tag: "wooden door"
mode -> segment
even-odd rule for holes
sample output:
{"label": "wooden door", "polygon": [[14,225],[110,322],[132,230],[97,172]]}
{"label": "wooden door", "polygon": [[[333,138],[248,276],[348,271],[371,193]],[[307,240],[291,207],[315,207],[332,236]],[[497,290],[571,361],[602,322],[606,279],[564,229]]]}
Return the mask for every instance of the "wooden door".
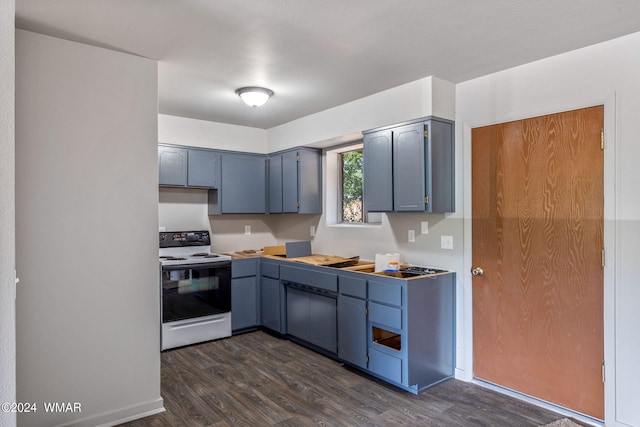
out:
{"label": "wooden door", "polygon": [[472,249],[473,267],[483,269],[483,275],[473,276],[473,328],[475,377],[599,419],[604,419],[604,389],[602,379],[602,367],[604,356],[603,333],[603,151],[601,147],[601,132],[603,128],[603,106],[589,108],[474,129],[472,133]]}

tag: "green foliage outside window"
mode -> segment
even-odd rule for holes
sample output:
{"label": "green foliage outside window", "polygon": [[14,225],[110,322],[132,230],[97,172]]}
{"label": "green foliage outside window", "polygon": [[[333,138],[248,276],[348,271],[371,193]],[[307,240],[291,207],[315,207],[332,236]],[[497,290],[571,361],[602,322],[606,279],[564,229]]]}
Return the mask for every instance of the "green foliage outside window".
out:
{"label": "green foliage outside window", "polygon": [[362,151],[350,151],[342,154],[342,222],[356,222],[360,223],[364,222],[363,213],[363,155]]}

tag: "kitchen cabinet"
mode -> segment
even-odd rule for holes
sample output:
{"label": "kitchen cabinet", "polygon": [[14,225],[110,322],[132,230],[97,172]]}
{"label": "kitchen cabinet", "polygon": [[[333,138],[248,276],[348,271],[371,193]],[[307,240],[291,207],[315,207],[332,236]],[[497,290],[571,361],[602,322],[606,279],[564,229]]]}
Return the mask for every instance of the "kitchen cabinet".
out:
{"label": "kitchen cabinet", "polygon": [[220,155],[220,182],[217,190],[210,190],[209,195],[209,214],[233,214],[266,213],[266,155],[224,152]]}
{"label": "kitchen cabinet", "polygon": [[287,295],[287,333],[290,335],[308,342],[332,353],[336,353],[337,349],[336,310],[336,298],[317,294],[290,286],[286,289]]}
{"label": "kitchen cabinet", "polygon": [[279,279],[279,263],[262,260],[260,266],[261,277],[260,282],[260,305],[261,325],[279,333],[286,333],[286,327],[285,318],[286,312],[284,309],[285,293],[284,288]]}
{"label": "kitchen cabinet", "polygon": [[236,259],[232,260],[232,280],[231,284],[232,300],[232,331],[235,333],[242,330],[252,329],[258,326],[259,310],[258,285],[258,272],[259,258],[251,258],[249,259]]}
{"label": "kitchen cabinet", "polygon": [[352,277],[340,274],[339,279],[338,314],[338,356],[341,360],[362,368],[367,368],[367,303],[366,299],[367,287],[366,280],[362,278]]}
{"label": "kitchen cabinet", "polygon": [[455,212],[455,176],[454,122],[432,116],[399,124],[364,132],[364,199],[365,209],[369,211],[417,212]]}
{"label": "kitchen cabinet", "polygon": [[217,188],[219,179],[218,175],[219,169],[220,153],[211,150],[195,149],[190,148],[188,151],[187,187]]}
{"label": "kitchen cabinet", "polygon": [[219,179],[218,174],[219,153],[212,150],[182,147],[178,147],[167,145],[158,145],[158,152],[159,176],[159,186],[166,186],[190,187],[199,188],[216,188]]}
{"label": "kitchen cabinet", "polygon": [[286,286],[286,294],[287,334],[319,347],[334,354],[337,352],[337,290],[338,286],[337,274],[329,272],[319,271],[320,269],[312,267],[283,265],[280,269],[280,279]]}
{"label": "kitchen cabinet", "polygon": [[402,278],[302,264],[297,262],[262,258],[260,266],[262,325],[315,350],[333,357],[376,377],[415,394],[453,377],[455,362],[455,273],[428,275],[410,278]]}
{"label": "kitchen cabinet", "polygon": [[416,394],[425,389],[452,377],[454,373],[455,351],[454,345],[455,307],[455,274],[452,273],[405,280],[383,277],[368,280],[368,348],[369,362],[367,368],[368,372]]}
{"label": "kitchen cabinet", "polygon": [[363,195],[364,207],[366,212],[388,212],[393,211],[393,185],[392,132],[389,128],[375,132],[363,134],[363,172],[364,176],[363,185]]}
{"label": "kitchen cabinet", "polygon": [[188,149],[169,146],[158,145],[158,152],[159,176],[159,186],[187,186]]}
{"label": "kitchen cabinet", "polygon": [[298,148],[269,155],[269,213],[322,214],[322,184],[321,151],[307,148]]}

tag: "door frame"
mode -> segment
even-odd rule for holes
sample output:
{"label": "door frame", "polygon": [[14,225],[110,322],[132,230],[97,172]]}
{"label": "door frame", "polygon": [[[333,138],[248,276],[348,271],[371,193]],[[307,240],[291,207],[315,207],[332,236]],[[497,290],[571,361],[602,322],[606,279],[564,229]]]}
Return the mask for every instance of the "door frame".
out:
{"label": "door frame", "polygon": [[[615,300],[616,208],[617,202],[615,189],[616,171],[616,109],[617,101],[615,91],[604,99],[600,98],[587,103],[574,102],[552,106],[544,110],[519,111],[516,115],[512,113],[499,117],[494,117],[495,121],[489,122],[480,122],[456,121],[456,134],[460,136],[462,149],[463,189],[463,270],[460,274],[463,296],[459,301],[458,310],[463,313],[457,317],[459,324],[457,338],[457,361],[456,378],[468,381],[475,381],[473,370],[472,277],[470,272],[472,267],[472,183],[471,176],[472,152],[471,130],[475,128],[600,105],[604,105],[604,131],[605,139],[604,162],[604,235],[605,257],[604,280],[604,353],[606,368],[606,380],[604,388],[604,398],[605,420],[615,419]],[[558,412],[558,406],[547,405],[536,399],[512,392],[514,396],[527,400]],[[576,414],[567,411],[571,416]],[[508,390],[496,387],[502,391]]]}

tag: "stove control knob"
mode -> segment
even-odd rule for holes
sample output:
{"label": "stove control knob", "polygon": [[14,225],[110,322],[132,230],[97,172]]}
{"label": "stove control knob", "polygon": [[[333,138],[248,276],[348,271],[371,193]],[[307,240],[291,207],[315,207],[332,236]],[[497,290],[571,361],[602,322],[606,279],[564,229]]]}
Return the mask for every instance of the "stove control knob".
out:
{"label": "stove control knob", "polygon": [[483,269],[479,267],[476,267],[471,270],[472,275],[477,276],[482,276],[484,273]]}

